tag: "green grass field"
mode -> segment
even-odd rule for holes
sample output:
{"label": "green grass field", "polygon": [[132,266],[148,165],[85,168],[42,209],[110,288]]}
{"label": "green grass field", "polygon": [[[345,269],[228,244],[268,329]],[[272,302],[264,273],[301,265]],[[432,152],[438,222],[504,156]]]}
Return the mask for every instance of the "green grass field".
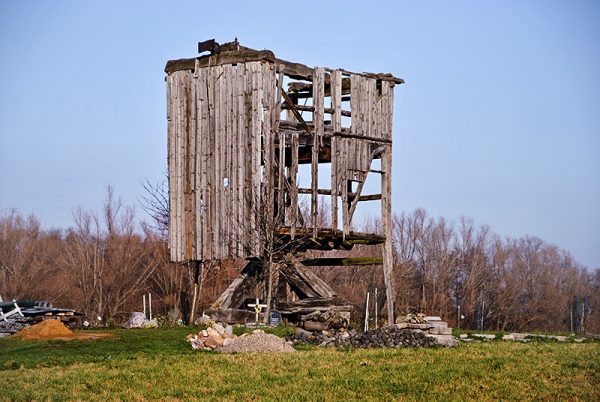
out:
{"label": "green grass field", "polygon": [[350,351],[310,348],[291,354],[244,354],[226,355],[192,350],[184,338],[193,328],[149,330],[110,330],[114,338],[95,341],[25,341],[4,338],[0,339],[0,400],[292,400],[600,400],[600,342],[580,343],[534,342],[526,344],[499,341],[463,344],[453,349],[356,350]]}

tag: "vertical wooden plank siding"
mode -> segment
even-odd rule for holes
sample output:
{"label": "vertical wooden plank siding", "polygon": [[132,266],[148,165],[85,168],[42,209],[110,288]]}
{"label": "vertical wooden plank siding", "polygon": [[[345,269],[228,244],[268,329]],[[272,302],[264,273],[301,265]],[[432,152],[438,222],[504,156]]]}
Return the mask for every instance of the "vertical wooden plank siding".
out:
{"label": "vertical wooden plank siding", "polygon": [[[299,133],[280,132],[281,96],[284,77],[279,66],[263,62],[247,62],[197,68],[192,71],[177,71],[167,75],[167,101],[169,193],[169,230],[168,237],[171,259],[175,261],[239,258],[260,254],[263,239],[259,237],[258,219],[278,219],[276,224],[290,226],[293,237],[301,219],[298,202]],[[358,182],[358,191],[352,194],[355,201],[369,173],[372,151],[381,145],[365,140],[332,136],[331,141],[331,220],[333,229],[342,228],[344,235],[349,233],[356,202],[351,203],[351,181]],[[351,134],[391,140],[394,83],[350,73],[350,90]],[[325,82],[328,78],[331,93],[331,128],[336,134],[342,131],[342,79],[345,72],[315,68],[313,72],[313,131],[311,157],[311,210],[310,225],[313,235],[318,235],[318,168],[325,131]],[[387,144],[381,156],[382,230],[387,239],[391,230],[391,145]],[[384,246],[384,274],[391,290],[391,261],[391,242]],[[341,207],[342,223],[337,221]]]}

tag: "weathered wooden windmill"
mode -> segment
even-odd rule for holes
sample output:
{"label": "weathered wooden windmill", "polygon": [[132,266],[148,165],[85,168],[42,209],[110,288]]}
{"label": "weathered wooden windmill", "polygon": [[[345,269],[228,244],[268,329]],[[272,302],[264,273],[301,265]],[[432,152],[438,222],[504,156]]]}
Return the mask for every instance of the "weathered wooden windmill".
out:
{"label": "weathered wooden windmill", "polygon": [[[394,304],[391,233],[391,198],[393,88],[404,81],[389,74],[354,73],[340,69],[313,68],[279,59],[269,50],[253,50],[233,42],[220,45],[213,41],[199,43],[200,57],[169,61],[166,66],[168,131],[169,214],[169,245],[172,261],[201,263],[234,258],[249,260],[241,274],[212,306],[212,313],[232,321],[244,313],[251,286],[258,284],[264,295],[274,289],[273,302],[284,315],[307,313],[317,308],[346,309],[333,290],[304,265],[335,265],[338,259],[324,258],[303,263],[302,252],[313,249],[320,250],[350,249],[357,243],[381,248],[389,321],[393,322]],[[381,233],[362,233],[351,230],[358,203],[380,199]],[[368,175],[380,175],[380,193],[367,195],[362,193]],[[319,212],[323,202],[330,204],[330,219],[321,219]],[[310,166],[305,187],[300,186],[302,165]],[[374,168],[371,162],[380,158],[380,167]]]}

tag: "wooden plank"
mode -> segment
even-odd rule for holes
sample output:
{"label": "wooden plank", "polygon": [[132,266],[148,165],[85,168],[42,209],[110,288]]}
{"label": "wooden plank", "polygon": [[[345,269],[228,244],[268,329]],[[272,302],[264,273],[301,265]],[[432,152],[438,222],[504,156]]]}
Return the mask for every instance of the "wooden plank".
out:
{"label": "wooden plank", "polygon": [[259,246],[262,242],[263,233],[260,233],[260,229],[258,212],[260,209],[261,194],[260,185],[261,179],[260,175],[261,167],[261,126],[260,115],[262,104],[262,100],[259,92],[261,87],[261,77],[258,71],[259,64],[254,62],[249,63],[252,79],[252,107],[251,124],[252,148],[252,164],[251,168],[252,184],[251,190],[252,194],[252,213],[250,217],[252,234],[249,240],[252,244],[251,251],[251,256],[256,256],[260,254]]}
{"label": "wooden plank", "polygon": [[246,257],[244,245],[244,237],[246,221],[245,196],[246,155],[247,135],[247,129],[245,115],[245,91],[246,81],[244,64],[238,64],[237,69],[238,79],[237,77],[238,107],[238,132],[239,134],[238,141],[238,205],[237,222],[238,228],[236,236],[236,242],[238,245],[238,257]]}
{"label": "wooden plank", "polygon": [[[276,176],[275,173],[275,137],[271,126],[273,118],[272,114],[274,109],[274,104],[275,100],[272,94],[273,84],[272,78],[274,77],[275,72],[271,65],[263,64],[259,66],[262,79],[261,90],[261,106],[259,111],[262,124],[262,132],[263,138],[262,142],[263,152],[263,174],[261,191],[262,203],[264,210],[262,216],[257,218],[265,222],[260,226],[264,229],[272,228],[274,213],[274,184]],[[267,233],[262,234],[267,236]]]}
{"label": "wooden plank", "polygon": [[290,201],[291,218],[289,224],[291,227],[291,238],[294,239],[295,235],[295,230],[298,225],[299,208],[298,201],[298,189],[297,185],[298,163],[299,133],[293,133],[291,136],[291,161],[289,177],[290,176]]}
{"label": "wooden plank", "polygon": [[239,275],[218,298],[210,308],[216,310],[223,309],[240,308],[247,292],[254,283],[254,278],[258,277],[260,273],[263,269],[262,264],[258,261],[249,261]]}
{"label": "wooden plank", "polygon": [[[292,110],[313,112],[314,111],[314,107],[305,105],[291,104],[291,105],[286,102],[282,105],[282,109],[292,111]],[[347,117],[351,117],[351,112],[346,110],[339,110],[339,115]],[[332,108],[324,108],[323,110],[325,114],[334,114],[335,112],[336,111]]]}
{"label": "wooden plank", "polygon": [[290,107],[290,109],[295,118],[302,126],[305,130],[306,132],[311,133],[312,131],[297,109],[295,107],[293,102],[285,91],[282,91],[282,95],[284,98],[286,102]]}
{"label": "wooden plank", "polygon": [[381,199],[382,228],[383,234],[386,238],[383,249],[384,280],[386,288],[386,292],[388,319],[390,325],[394,323],[394,306],[395,296],[393,266],[392,239],[391,188],[391,171],[392,173],[391,145],[387,145],[386,150],[382,155],[382,169],[384,173],[381,175],[382,201]]}
{"label": "wooden plank", "polygon": [[[339,151],[336,138],[331,138],[331,211],[332,215],[331,220],[332,224],[332,228],[337,230],[338,226],[338,196],[340,192],[339,183],[339,167],[338,165]],[[334,132],[341,132],[341,116],[342,76],[340,70],[331,71],[331,105],[333,110],[332,119],[332,127]]]}
{"label": "wooden plank", "polygon": [[233,258],[234,254],[233,247],[233,229],[235,225],[233,221],[234,215],[234,193],[232,189],[235,183],[234,172],[234,168],[236,153],[234,150],[235,137],[233,101],[233,87],[235,83],[235,67],[231,65],[224,66],[225,74],[224,74],[226,89],[226,110],[227,112],[225,121],[226,125],[226,157],[225,170],[224,189],[226,196],[226,227],[225,231],[226,235],[223,240],[226,242],[225,253],[225,258]]}
{"label": "wooden plank", "polygon": [[349,220],[352,220],[354,213],[364,186],[364,184],[366,180],[366,174],[365,176],[362,180],[358,182],[358,184],[356,192],[354,192],[354,196],[350,201],[350,206],[348,214],[349,214]]}
{"label": "wooden plank", "polygon": [[207,183],[206,179],[207,173],[207,163],[208,143],[207,139],[209,126],[208,85],[207,87],[208,73],[208,68],[203,68],[198,70],[197,91],[197,105],[200,121],[198,125],[197,142],[197,148],[199,152],[197,160],[198,182],[198,188],[196,189],[197,209],[198,218],[196,232],[197,230],[198,253],[197,260],[202,261],[208,256],[207,245],[207,232],[206,228],[207,206]]}
{"label": "wooden plank", "polygon": [[215,252],[215,232],[216,228],[214,220],[217,212],[216,207],[215,175],[216,157],[216,145],[215,141],[216,121],[216,115],[215,110],[217,101],[215,83],[216,77],[214,68],[209,68],[207,74],[208,114],[208,131],[206,136],[208,140],[207,145],[207,158],[206,162],[207,168],[207,214],[206,225],[207,235],[206,239],[207,245],[207,258],[210,259],[214,258]]}
{"label": "wooden plank", "polygon": [[280,269],[280,273],[290,285],[293,291],[301,298],[333,298],[337,296],[336,292],[326,283],[314,273],[302,265],[298,259],[293,258],[287,263],[282,265]]}
{"label": "wooden plank", "polygon": [[252,70],[248,62],[244,66],[244,118],[246,145],[245,149],[244,168],[245,173],[244,178],[245,183],[244,188],[244,218],[243,222],[244,226],[243,235],[245,254],[251,254],[250,245],[252,241],[250,238],[252,232],[253,226],[252,218],[253,214],[253,198],[254,194],[253,190],[252,171],[254,152],[254,140],[252,126]]}
{"label": "wooden plank", "polygon": [[275,62],[276,59],[272,52],[268,50],[259,50],[261,51],[245,48],[238,51],[223,51],[213,55],[204,56],[197,58],[187,59],[169,60],[166,64],[164,71],[168,74],[184,70],[193,70],[195,66],[202,67],[213,67],[228,64],[233,64],[255,62],[264,60],[265,61]]}
{"label": "wooden plank", "polygon": [[324,103],[324,68],[315,68],[314,72],[313,93],[314,94],[313,101],[314,110],[313,115],[313,120],[314,128],[312,150],[311,175],[311,185],[312,189],[311,206],[311,225],[313,229],[313,235],[316,236],[317,232],[318,206],[318,163],[319,153],[322,142],[322,137],[324,133],[324,117],[323,113]]}
{"label": "wooden plank", "polygon": [[196,256],[196,221],[194,189],[196,185],[195,181],[196,177],[196,140],[197,122],[196,107],[195,84],[196,80],[191,76],[187,83],[186,94],[186,119],[188,122],[186,126],[186,135],[187,139],[186,150],[186,204],[186,260],[193,260]]}
{"label": "wooden plank", "polygon": [[305,259],[300,262],[305,266],[346,266],[369,265],[383,265],[383,258],[363,258],[359,257],[355,258],[324,258]]}
{"label": "wooden plank", "polygon": [[212,68],[214,71],[216,101],[215,99],[215,146],[214,151],[215,157],[215,164],[213,173],[215,180],[215,214],[213,222],[215,226],[214,249],[213,257],[217,259],[223,258],[223,210],[224,206],[223,177],[224,141],[224,118],[225,112],[223,91],[224,87],[222,78],[223,72],[223,66],[217,66]]}
{"label": "wooden plank", "polygon": [[276,80],[275,105],[273,116],[273,126],[274,136],[277,135],[279,142],[278,168],[277,183],[277,226],[283,225],[285,221],[285,210],[284,199],[286,183],[285,168],[286,163],[285,158],[286,142],[286,138],[285,134],[279,131],[279,123],[281,112],[281,101],[283,89],[283,82],[284,76],[279,67],[276,71],[280,71]]}
{"label": "wooden plank", "polygon": [[[173,124],[173,102],[174,92],[172,88],[173,84],[173,76],[171,75],[166,78],[167,116],[167,168],[170,175],[173,171],[173,164],[174,160],[173,149],[173,135],[174,131]],[[173,238],[174,230],[171,229],[175,226],[172,221],[172,208],[169,209],[168,223],[169,227],[168,234],[168,247],[171,261],[175,261],[173,250]],[[172,180],[168,181],[169,191],[168,195],[169,199],[169,202],[172,206],[173,194]]]}
{"label": "wooden plank", "polygon": [[183,109],[183,88],[182,90],[183,82],[182,77],[185,73],[179,73],[177,79],[177,123],[176,156],[176,223],[177,227],[176,252],[178,261],[183,261],[184,257],[182,254],[182,239],[184,232],[182,222],[182,204],[183,200],[182,181],[182,158],[184,154],[183,145]]}

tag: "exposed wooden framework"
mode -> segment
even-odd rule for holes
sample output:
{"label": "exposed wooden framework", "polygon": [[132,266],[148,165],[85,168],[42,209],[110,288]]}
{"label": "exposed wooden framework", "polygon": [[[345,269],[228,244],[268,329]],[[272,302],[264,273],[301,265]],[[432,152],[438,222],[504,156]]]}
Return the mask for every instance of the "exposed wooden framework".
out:
{"label": "exposed wooden framework", "polygon": [[[279,59],[269,50],[252,50],[235,42],[219,45],[212,40],[199,44],[199,50],[212,52],[202,57],[169,61],[165,67],[167,91],[169,195],[170,199],[169,240],[171,259],[176,262],[219,260],[234,258],[250,259],[248,265],[214,305],[214,309],[240,309],[249,281],[262,276],[263,264],[258,263],[268,241],[285,246],[278,250],[282,257],[278,271],[282,279],[278,289],[288,287],[301,299],[337,300],[335,293],[297,259],[284,258],[283,254],[314,249],[323,250],[350,249],[354,244],[383,245],[382,261],[387,294],[388,317],[393,320],[394,298],[391,245],[391,163],[393,88],[404,81],[389,74],[356,73],[340,69],[313,68]],[[352,231],[353,218],[359,202],[381,200],[382,233],[360,233]],[[329,197],[331,208],[331,227],[320,227],[318,213],[322,196]],[[380,175],[381,192],[377,194],[362,194],[368,174]],[[310,188],[299,187],[299,165],[310,164]],[[330,163],[331,185],[328,189],[319,183],[319,168]],[[308,211],[303,213],[299,197],[303,194],[310,196]],[[381,169],[371,169],[373,159],[381,159]],[[314,303],[304,301],[306,310]]]}

